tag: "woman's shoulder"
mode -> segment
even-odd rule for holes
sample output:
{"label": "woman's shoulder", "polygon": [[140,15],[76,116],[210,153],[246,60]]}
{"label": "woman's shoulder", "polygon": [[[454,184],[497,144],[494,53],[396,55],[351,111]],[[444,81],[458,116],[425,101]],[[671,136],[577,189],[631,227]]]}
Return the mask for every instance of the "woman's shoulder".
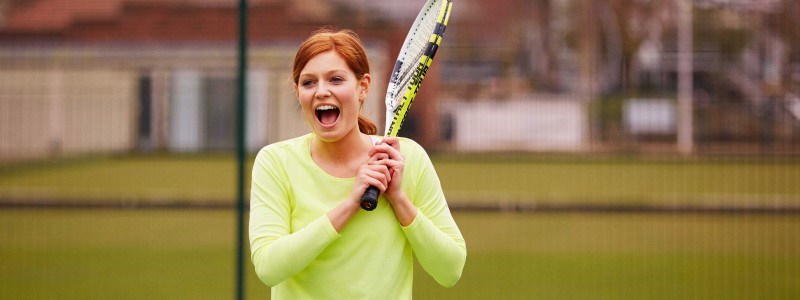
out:
{"label": "woman's shoulder", "polygon": [[411,147],[417,149],[422,149],[422,146],[414,140],[410,138],[406,137],[398,137],[399,142],[400,140],[401,147],[406,146]]}
{"label": "woman's shoulder", "polygon": [[308,149],[307,145],[310,134],[305,134],[297,137],[284,140],[269,144],[265,146],[259,151],[258,155],[261,156],[267,155],[276,156],[283,156],[290,153],[295,153],[303,150],[304,149]]}
{"label": "woman's shoulder", "polygon": [[397,137],[400,142],[400,149],[402,154],[407,157],[412,156],[427,156],[427,153],[423,146],[418,143],[414,140],[410,138],[404,137]]}

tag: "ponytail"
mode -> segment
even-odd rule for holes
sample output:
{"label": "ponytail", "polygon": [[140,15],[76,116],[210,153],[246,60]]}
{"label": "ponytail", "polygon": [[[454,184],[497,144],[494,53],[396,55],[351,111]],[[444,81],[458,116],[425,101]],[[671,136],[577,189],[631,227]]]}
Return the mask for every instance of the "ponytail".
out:
{"label": "ponytail", "polygon": [[377,132],[377,128],[375,124],[369,119],[365,116],[361,114],[359,114],[358,119],[358,124],[360,132],[366,134],[371,135],[375,135]]}

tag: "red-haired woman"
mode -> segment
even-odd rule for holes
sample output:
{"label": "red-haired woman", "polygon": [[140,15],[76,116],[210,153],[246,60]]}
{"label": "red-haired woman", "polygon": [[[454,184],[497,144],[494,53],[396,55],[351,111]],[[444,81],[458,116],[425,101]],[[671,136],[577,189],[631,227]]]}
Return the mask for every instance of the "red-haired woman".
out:
{"label": "red-haired woman", "polygon": [[[326,29],[313,33],[300,47],[295,57],[293,73],[294,89],[303,114],[313,132],[302,136],[266,146],[258,153],[252,172],[250,227],[251,254],[257,276],[271,288],[272,299],[410,299],[412,291],[413,256],[440,285],[450,287],[460,279],[466,257],[465,242],[448,208],[436,173],[424,149],[409,138],[376,138],[376,126],[360,113],[372,81],[364,47],[356,34],[348,30],[335,31]],[[377,208],[371,212],[361,211],[359,204],[360,197],[371,184],[381,191]]]}

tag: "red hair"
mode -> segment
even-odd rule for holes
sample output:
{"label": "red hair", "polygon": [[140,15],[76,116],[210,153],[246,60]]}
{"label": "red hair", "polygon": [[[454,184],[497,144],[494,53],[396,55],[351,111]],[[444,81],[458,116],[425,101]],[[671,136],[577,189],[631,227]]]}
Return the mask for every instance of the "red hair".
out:
{"label": "red hair", "polygon": [[[329,28],[324,28],[313,32],[311,36],[302,43],[295,56],[292,75],[294,84],[298,84],[301,71],[306,65],[310,59],[319,54],[332,50],[336,51],[344,60],[357,79],[362,79],[364,75],[369,73],[369,64],[365,50],[362,43],[356,33],[351,30],[340,30],[336,31]],[[376,134],[377,128],[375,124],[364,115],[359,114],[358,119],[358,124],[360,132],[367,134]]]}

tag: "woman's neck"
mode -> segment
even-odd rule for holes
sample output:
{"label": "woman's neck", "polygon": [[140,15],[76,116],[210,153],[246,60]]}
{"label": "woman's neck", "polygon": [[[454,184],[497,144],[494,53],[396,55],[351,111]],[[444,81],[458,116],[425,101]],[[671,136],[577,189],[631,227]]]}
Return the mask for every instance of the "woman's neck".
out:
{"label": "woman's neck", "polygon": [[318,136],[314,135],[311,144],[311,155],[318,164],[323,165],[333,165],[346,166],[357,162],[359,166],[362,160],[366,160],[367,154],[371,148],[371,140],[367,135],[362,135],[359,131],[355,130],[348,134],[338,141],[332,142],[326,142],[321,140]]}

